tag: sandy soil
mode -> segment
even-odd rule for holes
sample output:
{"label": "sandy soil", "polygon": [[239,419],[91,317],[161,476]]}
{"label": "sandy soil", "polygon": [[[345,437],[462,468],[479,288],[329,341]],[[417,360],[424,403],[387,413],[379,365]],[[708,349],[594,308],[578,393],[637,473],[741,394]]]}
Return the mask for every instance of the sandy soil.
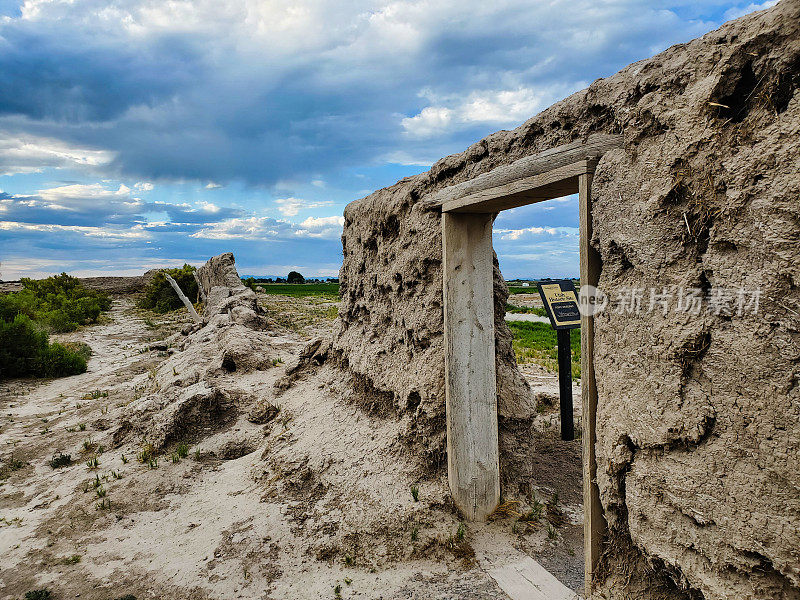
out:
{"label": "sandy soil", "polygon": [[[282,394],[273,385],[284,369],[225,374],[227,387],[278,406],[278,417],[264,426],[249,422],[243,412],[233,422],[191,441],[188,456],[159,455],[155,465],[138,462],[141,440],[127,439],[115,446],[114,430],[162,371],[174,368],[170,351],[148,349],[187,323],[185,315],[156,316],[135,310],[130,299],[116,300],[107,322],[64,337],[88,342],[94,351],[87,374],[50,381],[17,380],[0,383],[2,475],[0,494],[0,600],[21,598],[28,590],[49,588],[55,598],[115,599],[131,593],[138,598],[257,598],[261,599],[374,598],[494,599],[506,597],[484,570],[483,555],[501,561],[504,553],[529,553],[575,591],[582,587],[582,542],[580,492],[580,442],[558,441],[557,403],[543,402],[538,424],[536,498],[553,506],[539,524],[520,523],[511,515],[485,525],[469,525],[458,542],[459,519],[447,502],[446,480],[423,470],[398,441],[398,422],[371,414],[350,403],[344,384],[328,366],[303,378]],[[277,320],[300,325],[274,332],[269,344],[276,361],[290,363],[308,338],[331,326],[336,304],[312,300],[271,298],[263,300]],[[558,393],[554,376],[527,364],[523,372],[543,399]],[[49,460],[60,452],[71,455],[71,465],[52,469]],[[418,502],[412,496],[411,487],[419,488]],[[97,468],[86,464],[97,458]]]}
{"label": "sandy soil", "polygon": [[543,308],[543,304],[540,296],[538,292],[533,293],[523,293],[510,295],[508,299],[508,303],[519,307],[536,308]]}

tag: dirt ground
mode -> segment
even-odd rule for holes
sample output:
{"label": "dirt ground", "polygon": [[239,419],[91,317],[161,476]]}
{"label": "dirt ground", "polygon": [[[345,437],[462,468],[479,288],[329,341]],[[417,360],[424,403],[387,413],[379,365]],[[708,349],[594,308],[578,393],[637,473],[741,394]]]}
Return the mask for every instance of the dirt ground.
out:
{"label": "dirt ground", "polygon": [[[136,310],[130,297],[117,298],[105,322],[62,337],[87,342],[95,351],[86,374],[54,380],[13,380],[0,383],[0,555],[0,600],[22,598],[27,591],[48,588],[54,597],[111,600],[130,594],[138,598],[259,598],[491,599],[507,597],[486,573],[482,557],[524,552],[534,557],[574,591],[583,590],[580,442],[561,442],[558,437],[557,383],[554,376],[529,364],[522,370],[540,399],[534,492],[543,517],[537,521],[519,521],[517,515],[532,510],[530,499],[510,505],[509,513],[485,525],[461,525],[448,502],[445,477],[424,472],[398,441],[396,420],[372,415],[351,403],[334,371],[326,366],[304,377],[282,394],[273,386],[309,339],[331,328],[337,304],[320,300],[261,296],[261,301],[278,326],[270,335],[270,351],[278,368],[226,375],[229,385],[278,407],[278,416],[266,424],[250,422],[243,411],[225,426],[189,438],[184,452],[165,452],[141,463],[143,440],[130,437],[117,442],[115,433],[167,367],[175,350],[158,343],[189,323],[185,312],[162,316]],[[53,469],[49,460],[61,453],[70,455],[71,464]]]}

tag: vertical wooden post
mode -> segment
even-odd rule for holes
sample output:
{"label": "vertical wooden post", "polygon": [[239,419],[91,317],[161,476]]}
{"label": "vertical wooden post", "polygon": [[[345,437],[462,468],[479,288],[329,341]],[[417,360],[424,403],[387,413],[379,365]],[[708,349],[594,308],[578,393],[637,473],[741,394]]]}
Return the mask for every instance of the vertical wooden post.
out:
{"label": "vertical wooden post", "polygon": [[196,323],[201,323],[202,321],[191,302],[180,289],[179,285],[168,273],[164,272],[165,277],[172,287]]}
{"label": "vertical wooden post", "polygon": [[448,477],[450,489],[456,505],[470,521],[484,520],[497,506],[500,497],[495,352],[493,282],[492,214],[457,214],[444,212],[442,216],[444,321]]}
{"label": "vertical wooden post", "polygon": [[[597,395],[593,358],[594,324],[592,316],[582,315],[581,322],[581,368],[582,390],[582,417],[584,512],[585,576],[585,596],[591,599],[594,573],[601,553],[601,544],[606,528],[596,477],[597,468],[595,452]],[[600,276],[601,263],[599,255],[590,243],[592,237],[591,172],[579,176],[580,261],[580,272],[581,286],[588,285],[596,287]]]}

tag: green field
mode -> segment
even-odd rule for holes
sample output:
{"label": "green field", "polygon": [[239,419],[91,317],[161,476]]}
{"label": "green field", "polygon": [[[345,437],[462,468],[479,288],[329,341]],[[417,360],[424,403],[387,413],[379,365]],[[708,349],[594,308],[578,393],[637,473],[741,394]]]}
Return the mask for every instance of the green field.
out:
{"label": "green field", "polygon": [[[556,373],[558,369],[557,356],[557,345],[556,332],[549,324],[535,322],[509,321],[507,323],[513,334],[513,346],[518,363],[534,362]],[[572,355],[572,373],[573,379],[580,379],[580,363],[581,357],[580,328],[570,330],[570,336]]]}
{"label": "green field", "polygon": [[338,300],[339,296],[339,283],[333,283],[290,284],[281,284],[259,283],[256,282],[256,286],[262,287],[267,294],[283,295],[294,297],[319,296],[332,300]]}
{"label": "green field", "polygon": [[516,314],[533,314],[539,316],[547,316],[546,310],[542,307],[534,307],[518,306],[507,302],[506,307],[506,312]]}
{"label": "green field", "polygon": [[538,293],[538,287],[532,285],[529,287],[513,286],[509,286],[509,293],[513,295],[514,294],[534,294]]}

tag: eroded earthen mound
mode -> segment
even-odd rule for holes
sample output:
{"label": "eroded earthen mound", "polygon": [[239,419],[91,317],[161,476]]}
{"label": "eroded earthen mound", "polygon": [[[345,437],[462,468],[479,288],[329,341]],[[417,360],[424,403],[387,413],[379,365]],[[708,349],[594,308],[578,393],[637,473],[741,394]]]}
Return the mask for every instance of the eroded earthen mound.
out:
{"label": "eroded earthen mound", "polygon": [[242,377],[248,373],[273,367],[274,338],[270,336],[268,319],[258,304],[256,293],[243,285],[236,270],[233,255],[226,253],[212,258],[196,272],[206,299],[202,313],[203,323],[187,326],[179,333],[157,344],[172,354],[151,376],[152,391],[134,403],[131,420],[121,425],[115,441],[119,443],[134,431],[157,452],[181,441],[194,441],[208,436],[232,423],[243,406],[248,409],[257,399],[243,394],[239,386],[227,376],[233,372]]}

